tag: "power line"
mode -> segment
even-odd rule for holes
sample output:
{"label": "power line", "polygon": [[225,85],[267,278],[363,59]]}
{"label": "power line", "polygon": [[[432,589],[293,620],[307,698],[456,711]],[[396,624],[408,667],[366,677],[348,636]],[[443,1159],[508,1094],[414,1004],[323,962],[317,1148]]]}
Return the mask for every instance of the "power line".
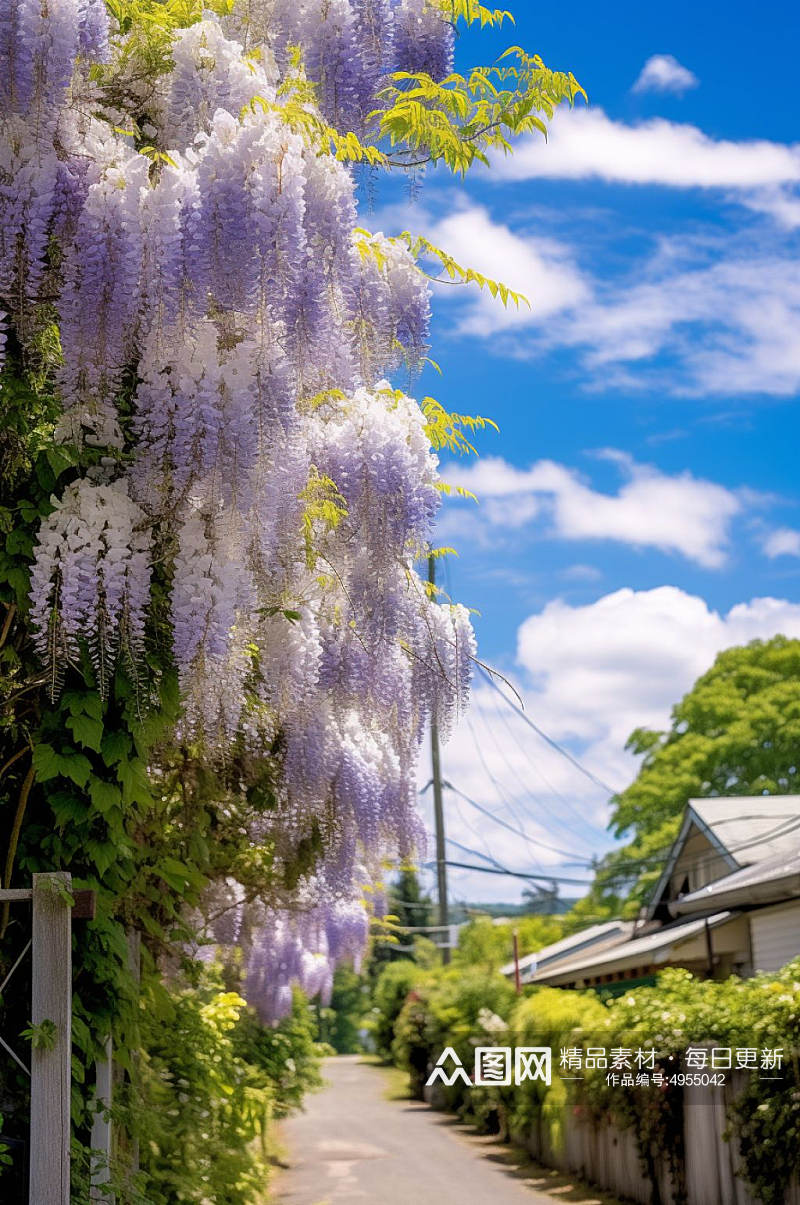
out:
{"label": "power line", "polygon": [[[582,825],[594,829],[599,835],[601,830],[587,820],[573,804],[557,791],[528,755],[526,745],[515,737],[504,715],[501,716],[509,733],[516,744],[545,785],[576,818]],[[488,777],[498,792],[510,806],[510,796],[488,766],[484,757],[480,742],[468,718],[468,724],[473,735],[480,761]],[[512,774],[516,774],[488,717],[476,698],[476,710],[486,726],[498,752]],[[548,812],[549,820],[555,823],[571,837],[577,836],[574,829],[549,807],[547,803],[527,788],[528,797],[534,799],[538,805]],[[513,799],[531,816],[530,809],[523,800],[516,797]],[[584,844],[591,845],[587,838],[580,836]]]}
{"label": "power line", "polygon": [[[464,869],[477,872],[500,875],[528,880],[542,880],[546,882],[559,882],[579,886],[592,886],[588,880],[578,880],[557,876],[550,876],[511,871],[506,869],[500,869],[492,867],[483,867],[465,863],[447,860],[446,864],[450,867]],[[426,866],[432,867],[435,863],[427,863]]]}
{"label": "power line", "polygon": [[621,793],[611,787],[581,763],[578,759],[551,737],[547,733],[531,720],[524,710],[512,702],[499,687],[492,676],[480,665],[479,670],[485,679],[507,704],[533,731],[551,747],[572,764],[575,768],[595,785],[611,796]]}
{"label": "power line", "polygon": [[[513,731],[506,712],[501,709],[498,713],[506,731],[531,767],[544,784],[547,790],[559,800],[586,827],[605,837],[605,831],[582,815],[576,806],[556,788],[529,752],[527,743],[519,741]],[[478,711],[491,734],[497,747],[501,749],[500,744],[487,715],[478,703]],[[507,755],[503,755],[507,765],[511,768]],[[591,841],[581,837],[585,844],[591,845]]]}
{"label": "power line", "polygon": [[[487,853],[491,856],[491,849],[486,836],[482,830],[474,825],[465,817],[459,800],[456,798],[455,802],[457,813],[462,823],[469,831],[480,843]],[[450,784],[444,779],[441,786],[446,789],[450,789]]]}
{"label": "power line", "polygon": [[484,854],[474,848],[468,847],[451,837],[446,837],[447,844],[452,845],[466,853],[480,858],[490,863],[500,870],[504,869],[503,864],[501,863],[489,853]]}
{"label": "power line", "polygon": [[[485,855],[476,850],[466,846],[452,838],[448,837],[447,842],[466,853],[492,863],[491,872],[534,880],[539,880],[550,883],[555,882],[561,882],[579,886],[592,886],[588,880],[578,880],[568,877],[531,872],[527,873],[511,871],[494,857]],[[490,869],[472,866],[468,869]],[[426,863],[428,867],[432,863]]]}
{"label": "power line", "polygon": [[[522,822],[516,812],[513,801],[500,782],[493,773],[487,762],[478,736],[472,723],[471,716],[467,714],[467,724],[483,769],[493,786],[501,803],[504,801],[514,819],[515,819],[522,828]],[[487,725],[498,749],[506,765],[511,769],[510,763],[499,744],[491,727]],[[478,712],[485,721],[482,711],[479,707]]]}
{"label": "power line", "polygon": [[[450,782],[445,781],[443,785],[469,804],[488,817],[496,823],[516,835],[520,836],[531,845],[540,847],[568,858],[573,858],[573,854],[560,849],[540,840],[531,837],[521,828],[514,827],[457,788]],[[580,863],[588,868],[592,865],[591,861],[581,858]]]}

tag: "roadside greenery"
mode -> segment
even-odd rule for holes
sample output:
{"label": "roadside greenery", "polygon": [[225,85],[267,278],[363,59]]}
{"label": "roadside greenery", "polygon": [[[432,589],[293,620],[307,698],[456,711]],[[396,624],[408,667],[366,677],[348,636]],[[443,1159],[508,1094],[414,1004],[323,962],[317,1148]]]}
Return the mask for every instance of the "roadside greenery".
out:
{"label": "roadside greenery", "polygon": [[681,969],[666,969],[655,987],[638,988],[605,1002],[595,994],[543,987],[528,990],[518,999],[506,978],[478,967],[407,971],[408,996],[398,1012],[399,979],[393,967],[382,971],[374,999],[383,1033],[391,1031],[393,1060],[409,1074],[411,1093],[421,1096],[423,1084],[444,1048],[451,1045],[471,1073],[476,1046],[551,1046],[555,1070],[551,1088],[532,1081],[518,1086],[468,1089],[460,1081],[437,1089],[444,1106],[484,1129],[524,1142],[533,1125],[543,1126],[555,1150],[562,1145],[566,1114],[581,1114],[589,1125],[605,1122],[634,1131],[644,1174],[653,1183],[659,1168],[667,1170],[677,1203],[685,1199],[682,1094],[680,1086],[608,1086],[605,1069],[582,1069],[583,1080],[568,1082],[557,1077],[561,1050],[592,1047],[656,1050],[654,1067],[668,1076],[684,1069],[686,1047],[703,1043],[732,1048],[781,1049],[783,1066],[777,1079],[760,1078],[758,1070],[737,1072],[737,1090],[729,1111],[727,1136],[739,1144],[743,1176],[763,1205],[780,1205],[792,1176],[800,1174],[800,963],[799,958],[775,974],[762,974],[748,980],[700,981]]}

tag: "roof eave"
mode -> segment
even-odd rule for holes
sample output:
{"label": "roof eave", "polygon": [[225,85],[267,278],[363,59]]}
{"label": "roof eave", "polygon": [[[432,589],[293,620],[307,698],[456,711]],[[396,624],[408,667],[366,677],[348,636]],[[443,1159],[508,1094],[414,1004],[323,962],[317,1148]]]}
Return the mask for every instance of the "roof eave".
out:
{"label": "roof eave", "polygon": [[671,903],[668,908],[673,916],[687,915],[730,908],[746,908],[750,906],[784,902],[790,902],[800,896],[800,872],[795,871],[788,875],[758,883],[707,894],[694,893]]}

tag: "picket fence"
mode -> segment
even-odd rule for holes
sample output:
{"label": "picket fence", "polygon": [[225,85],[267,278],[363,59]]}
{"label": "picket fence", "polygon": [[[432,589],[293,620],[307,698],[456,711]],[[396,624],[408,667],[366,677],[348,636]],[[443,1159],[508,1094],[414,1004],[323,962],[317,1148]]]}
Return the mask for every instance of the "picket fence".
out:
{"label": "picket fence", "polygon": [[[644,1171],[633,1131],[619,1129],[609,1122],[596,1123],[582,1110],[569,1105],[557,1116],[535,1122],[529,1131],[513,1136],[538,1163],[573,1175],[622,1198],[646,1205],[676,1205],[665,1159],[655,1166],[655,1187]],[[687,1205],[761,1205],[737,1171],[741,1167],[736,1142],[724,1140],[729,1103],[744,1089],[746,1072],[732,1072],[725,1087],[695,1085],[684,1087],[684,1140]],[[787,1190],[784,1205],[800,1205],[800,1185],[795,1179]],[[426,1098],[433,1108],[442,1107],[442,1092],[426,1088]]]}

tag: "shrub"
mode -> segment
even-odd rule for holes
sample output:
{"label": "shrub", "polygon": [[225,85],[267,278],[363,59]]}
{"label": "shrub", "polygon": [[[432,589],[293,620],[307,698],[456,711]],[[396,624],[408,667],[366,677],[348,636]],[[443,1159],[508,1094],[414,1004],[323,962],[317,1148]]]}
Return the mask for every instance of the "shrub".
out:
{"label": "shrub", "polygon": [[427,973],[410,961],[404,960],[385,964],[377,979],[373,993],[373,1004],[372,1025],[377,1051],[384,1058],[391,1058],[396,1022],[410,993],[425,977]]}

